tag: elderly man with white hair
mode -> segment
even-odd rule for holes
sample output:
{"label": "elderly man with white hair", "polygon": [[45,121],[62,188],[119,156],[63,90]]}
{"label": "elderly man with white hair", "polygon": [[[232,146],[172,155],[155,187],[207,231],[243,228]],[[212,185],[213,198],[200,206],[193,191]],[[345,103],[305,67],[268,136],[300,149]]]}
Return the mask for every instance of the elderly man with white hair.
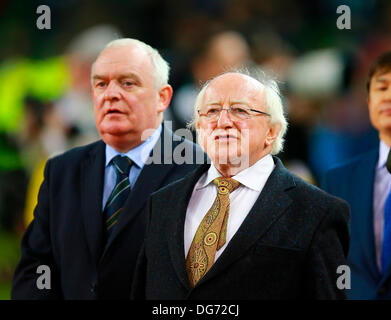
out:
{"label": "elderly man with white hair", "polygon": [[185,156],[185,163],[172,159],[174,149],[178,146],[202,156],[202,150],[191,142],[174,135],[162,122],[163,112],[169,105],[173,90],[168,83],[169,66],[155,49],[137,39],[118,39],[108,44],[93,65],[91,75],[92,93],[96,126],[102,139],[89,145],[73,149],[49,160],[45,168],[44,181],[41,186],[33,220],[23,237],[21,260],[15,272],[12,291],[12,299],[129,299],[135,264],[144,236],[146,217],[144,208],[149,194],[185,175],[197,167],[195,163],[186,161],[190,156]]}
{"label": "elderly man with white hair", "polygon": [[345,299],[344,287],[337,284],[339,274],[337,270],[340,265],[345,265],[349,241],[348,228],[349,208],[345,202],[326,193],[291,174],[274,155],[281,151],[287,125],[277,85],[273,80],[235,71],[222,74],[208,82],[200,92],[195,104],[195,116],[191,125],[197,129],[199,142],[211,160],[211,165],[206,164],[185,177],[153,194],[149,201],[149,219],[145,242],[138,261],[131,298],[140,299],[340,299]]}

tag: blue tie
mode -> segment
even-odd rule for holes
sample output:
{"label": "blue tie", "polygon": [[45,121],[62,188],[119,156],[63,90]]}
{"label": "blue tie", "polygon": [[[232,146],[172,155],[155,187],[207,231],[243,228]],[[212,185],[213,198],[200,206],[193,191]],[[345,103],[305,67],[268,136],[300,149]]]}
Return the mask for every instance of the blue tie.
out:
{"label": "blue tie", "polygon": [[382,245],[382,252],[381,259],[382,273],[384,274],[386,271],[390,264],[391,258],[391,191],[388,195],[385,205],[384,216],[383,238]]}
{"label": "blue tie", "polygon": [[118,155],[112,159],[112,164],[116,173],[116,184],[106,203],[104,211],[106,229],[109,236],[113,229],[119,218],[119,214],[123,208],[123,206],[130,192],[129,174],[132,162],[128,157],[122,157]]}

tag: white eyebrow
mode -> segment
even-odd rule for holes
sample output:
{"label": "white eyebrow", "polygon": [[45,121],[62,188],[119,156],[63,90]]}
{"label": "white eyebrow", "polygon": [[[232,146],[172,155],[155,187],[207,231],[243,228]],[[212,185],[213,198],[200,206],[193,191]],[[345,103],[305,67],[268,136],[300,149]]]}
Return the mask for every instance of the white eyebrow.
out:
{"label": "white eyebrow", "polygon": [[249,106],[250,104],[248,102],[239,100],[234,100],[233,102],[232,100],[230,104],[232,105],[233,104],[243,104]]}
{"label": "white eyebrow", "polygon": [[222,105],[217,101],[211,101],[213,102],[209,102],[204,105]]}
{"label": "white eyebrow", "polygon": [[[229,102],[230,105],[239,104],[243,104],[247,106],[251,106],[250,105],[248,102],[239,100],[234,100]],[[217,101],[212,101],[205,104],[207,106],[214,105],[221,106],[221,103]]]}

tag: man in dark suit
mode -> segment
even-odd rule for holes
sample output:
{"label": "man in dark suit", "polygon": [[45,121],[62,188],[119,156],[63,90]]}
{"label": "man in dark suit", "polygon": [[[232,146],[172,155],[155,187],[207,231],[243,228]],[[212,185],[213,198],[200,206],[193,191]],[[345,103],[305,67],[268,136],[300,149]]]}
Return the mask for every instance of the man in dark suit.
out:
{"label": "man in dark suit", "polygon": [[216,77],[202,89],[195,103],[195,117],[193,124],[197,129],[200,143],[212,161],[212,165],[204,165],[194,172],[153,194],[148,203],[149,218],[145,242],[138,261],[131,297],[137,299],[275,299],[308,298],[341,299],[345,297],[343,286],[337,287],[337,267],[345,264],[349,241],[347,225],[349,214],[348,206],[344,201],[329,195],[288,172],[277,157],[271,155],[280,152],[287,125],[276,83],[266,79],[259,81],[255,78],[239,72],[230,72]]}
{"label": "man in dark suit", "polygon": [[[119,39],[108,44],[98,57],[92,68],[92,91],[96,124],[103,141],[73,149],[48,161],[45,168],[44,181],[41,187],[33,221],[22,239],[22,256],[13,278],[12,299],[124,299],[129,297],[135,263],[144,237],[145,219],[144,206],[149,195],[163,186],[178,179],[197,167],[195,155],[203,155],[203,151],[192,143],[174,135],[162,122],[163,111],[168,107],[172,94],[172,89],[168,82],[169,67],[156,50],[138,40],[130,39]],[[176,148],[188,154],[175,153]]]}
{"label": "man in dark suit", "polygon": [[[360,156],[340,166],[329,171],[324,179],[322,187],[327,191],[346,200],[350,204],[352,217],[350,226],[351,244],[348,256],[348,262],[351,269],[351,289],[347,291],[348,299],[391,299],[391,266],[390,262],[391,248],[391,236],[390,231],[391,208],[387,204],[390,198],[391,183],[390,166],[386,164],[391,144],[391,50],[381,55],[373,64],[368,75],[367,86],[369,113],[372,125],[378,130],[380,142],[378,148]],[[391,165],[391,157],[387,162]]]}

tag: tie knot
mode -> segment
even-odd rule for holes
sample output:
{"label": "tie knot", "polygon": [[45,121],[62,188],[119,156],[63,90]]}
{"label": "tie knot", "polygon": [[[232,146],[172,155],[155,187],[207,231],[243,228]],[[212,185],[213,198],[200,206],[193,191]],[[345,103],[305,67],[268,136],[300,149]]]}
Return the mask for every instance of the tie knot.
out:
{"label": "tie knot", "polygon": [[220,194],[226,194],[232,192],[240,186],[240,182],[237,181],[231,178],[220,177],[213,180],[213,183],[217,186],[219,195]]}
{"label": "tie knot", "polygon": [[132,163],[132,161],[127,157],[118,155],[112,159],[113,165],[114,163],[114,168],[117,174],[117,175],[121,175],[128,176]]}

